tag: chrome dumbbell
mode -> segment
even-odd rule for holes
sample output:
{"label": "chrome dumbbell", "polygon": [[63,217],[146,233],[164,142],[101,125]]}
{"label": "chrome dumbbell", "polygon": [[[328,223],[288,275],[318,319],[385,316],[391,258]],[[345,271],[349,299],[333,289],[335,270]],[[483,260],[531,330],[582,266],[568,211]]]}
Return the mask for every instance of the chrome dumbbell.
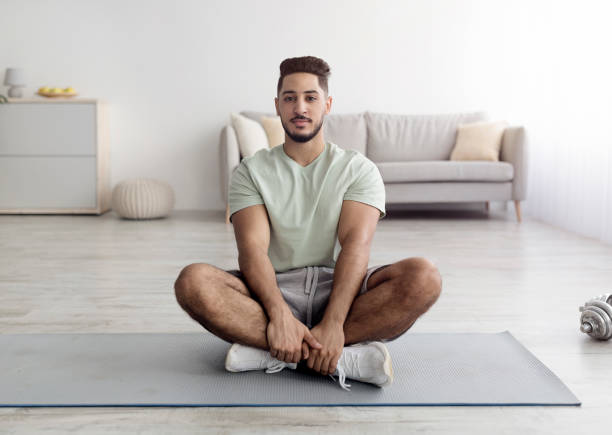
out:
{"label": "chrome dumbbell", "polygon": [[580,319],[580,331],[586,333],[594,338],[602,340],[609,340],[612,336],[612,294],[603,294],[588,301],[578,309],[582,313]]}

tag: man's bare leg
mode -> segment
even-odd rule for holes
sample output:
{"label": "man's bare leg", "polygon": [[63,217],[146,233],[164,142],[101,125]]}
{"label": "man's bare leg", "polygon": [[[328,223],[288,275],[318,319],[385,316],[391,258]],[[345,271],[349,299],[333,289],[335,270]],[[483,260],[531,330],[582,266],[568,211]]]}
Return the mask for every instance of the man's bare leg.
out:
{"label": "man's bare leg", "polygon": [[[441,280],[438,270],[427,260],[420,258],[409,258],[393,264],[372,274],[367,284],[368,292],[355,299],[344,325],[345,345],[366,341],[394,338],[404,333],[437,299],[441,290]],[[175,282],[176,296],[180,306],[195,320],[213,334],[231,343],[236,342],[268,351],[267,330],[268,318],[260,304],[254,299],[245,285],[239,278],[214,266],[203,263],[197,263],[185,267]]]}
{"label": "man's bare leg", "polygon": [[438,298],[442,287],[441,277],[437,269],[430,261],[423,258],[415,257],[399,261],[373,273],[367,283],[367,292],[359,296],[354,300],[344,325],[345,345],[368,341],[377,341],[396,338],[408,330],[420,316],[426,312],[435,302]]}
{"label": "man's bare leg", "polygon": [[175,282],[175,291],[178,303],[193,319],[202,325],[205,329],[226,341],[233,343],[237,342],[249,346],[269,350],[266,331],[267,331],[268,318],[260,304],[253,297],[241,279],[217,267],[204,263],[195,263],[184,268]]}

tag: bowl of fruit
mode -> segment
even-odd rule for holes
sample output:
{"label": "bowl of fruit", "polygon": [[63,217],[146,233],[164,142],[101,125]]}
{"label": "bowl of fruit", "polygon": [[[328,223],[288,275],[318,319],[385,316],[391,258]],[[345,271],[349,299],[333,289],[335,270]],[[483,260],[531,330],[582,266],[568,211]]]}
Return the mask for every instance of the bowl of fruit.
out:
{"label": "bowl of fruit", "polygon": [[54,87],[42,87],[38,89],[37,94],[46,97],[73,97],[78,95],[75,90],[71,87],[64,88]]}

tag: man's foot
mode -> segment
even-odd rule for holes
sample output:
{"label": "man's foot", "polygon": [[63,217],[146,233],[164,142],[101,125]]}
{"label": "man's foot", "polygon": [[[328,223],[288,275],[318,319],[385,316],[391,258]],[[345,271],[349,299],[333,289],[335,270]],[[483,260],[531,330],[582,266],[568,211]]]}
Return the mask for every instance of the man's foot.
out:
{"label": "man's foot", "polygon": [[280,371],[287,367],[291,369],[295,369],[298,363],[287,363],[276,359],[271,356],[269,351],[234,343],[230,348],[226,356],[225,365],[226,370],[232,372],[237,372],[257,370],[261,370],[265,369],[267,373],[275,373]]}
{"label": "man's foot", "polygon": [[343,389],[349,391],[350,384],[345,383],[346,378],[352,379],[376,385],[380,387],[385,387],[390,385],[393,380],[393,370],[391,361],[391,357],[385,345],[381,342],[364,342],[344,347],[342,354],[337,364],[336,370],[333,375],[339,377],[340,385]]}

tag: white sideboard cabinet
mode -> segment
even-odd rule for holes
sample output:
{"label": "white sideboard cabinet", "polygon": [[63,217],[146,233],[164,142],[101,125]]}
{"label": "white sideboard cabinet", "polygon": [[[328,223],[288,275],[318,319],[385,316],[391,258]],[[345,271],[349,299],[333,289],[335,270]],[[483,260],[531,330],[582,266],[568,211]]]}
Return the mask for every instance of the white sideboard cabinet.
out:
{"label": "white sideboard cabinet", "polygon": [[111,196],[109,166],[110,152],[107,105],[100,100],[82,99],[9,99],[7,104],[0,104],[0,214],[102,214],[111,209]]}

